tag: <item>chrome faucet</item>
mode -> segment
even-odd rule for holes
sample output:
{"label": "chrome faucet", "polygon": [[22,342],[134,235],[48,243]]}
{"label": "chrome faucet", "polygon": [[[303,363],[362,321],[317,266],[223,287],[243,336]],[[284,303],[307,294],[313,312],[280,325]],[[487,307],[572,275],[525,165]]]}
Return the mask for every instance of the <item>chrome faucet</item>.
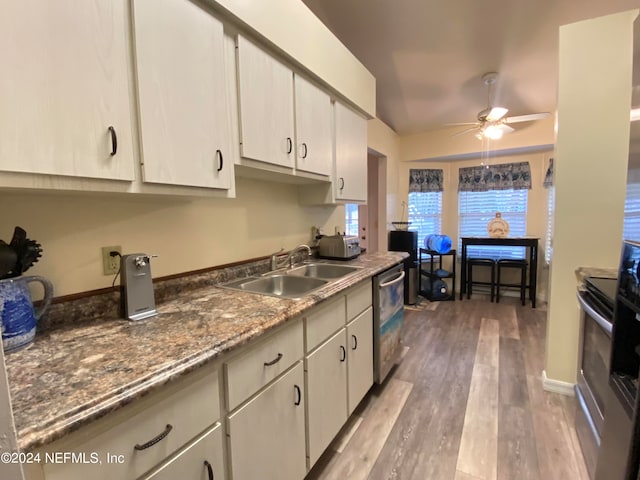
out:
{"label": "chrome faucet", "polygon": [[271,269],[274,270],[287,266],[292,268],[294,264],[294,254],[301,250],[306,250],[309,257],[312,255],[311,249],[307,244],[302,244],[297,246],[293,249],[281,260],[278,259],[280,251],[277,253],[271,256]]}

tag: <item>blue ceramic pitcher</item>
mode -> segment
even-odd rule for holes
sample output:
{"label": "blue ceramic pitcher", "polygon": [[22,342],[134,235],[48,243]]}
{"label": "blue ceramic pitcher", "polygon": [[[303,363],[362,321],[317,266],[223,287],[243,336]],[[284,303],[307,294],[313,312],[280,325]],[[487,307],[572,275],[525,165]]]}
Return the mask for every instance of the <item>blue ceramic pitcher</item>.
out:
{"label": "blue ceramic pitcher", "polygon": [[[36,323],[44,313],[49,306],[53,295],[53,284],[45,278],[38,276],[25,276],[15,278],[0,280],[0,318],[2,329],[2,340],[5,353],[27,345],[34,339],[36,331]],[[35,310],[31,298],[29,285],[32,281],[41,283],[44,289],[44,298],[41,305]]]}

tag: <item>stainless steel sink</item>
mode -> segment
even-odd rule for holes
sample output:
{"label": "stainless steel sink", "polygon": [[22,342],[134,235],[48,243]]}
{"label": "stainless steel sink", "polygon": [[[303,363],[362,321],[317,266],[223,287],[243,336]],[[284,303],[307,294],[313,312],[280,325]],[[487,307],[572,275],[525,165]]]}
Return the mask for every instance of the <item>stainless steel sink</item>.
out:
{"label": "stainless steel sink", "polygon": [[273,275],[258,278],[252,277],[238,280],[222,285],[220,287],[285,298],[298,299],[306,295],[328,283],[328,281],[323,279],[307,277],[280,275]]}
{"label": "stainless steel sink", "polygon": [[359,270],[362,267],[356,267],[352,266],[331,264],[319,263],[310,263],[312,264],[307,264],[291,269],[286,272],[287,275],[312,278],[329,279],[334,279],[342,277]]}

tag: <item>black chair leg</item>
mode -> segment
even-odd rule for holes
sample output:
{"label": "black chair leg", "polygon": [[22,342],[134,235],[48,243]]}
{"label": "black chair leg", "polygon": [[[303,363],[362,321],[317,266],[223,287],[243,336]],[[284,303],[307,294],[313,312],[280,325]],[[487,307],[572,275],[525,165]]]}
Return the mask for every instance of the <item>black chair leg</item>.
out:
{"label": "black chair leg", "polygon": [[497,267],[497,273],[496,292],[496,303],[499,303],[500,297],[500,293],[501,273],[501,269],[499,265]]}
{"label": "black chair leg", "polygon": [[472,277],[472,272],[473,270],[471,265],[468,265],[467,280],[467,299],[470,299],[472,292],[472,282],[473,284]]}
{"label": "black chair leg", "polygon": [[492,266],[491,271],[491,277],[490,296],[490,301],[494,303],[495,288],[496,284],[495,279],[495,271],[496,267]]}
{"label": "black chair leg", "polygon": [[525,304],[526,294],[526,268],[522,268],[521,271],[521,281],[520,296],[522,306],[526,305]]}

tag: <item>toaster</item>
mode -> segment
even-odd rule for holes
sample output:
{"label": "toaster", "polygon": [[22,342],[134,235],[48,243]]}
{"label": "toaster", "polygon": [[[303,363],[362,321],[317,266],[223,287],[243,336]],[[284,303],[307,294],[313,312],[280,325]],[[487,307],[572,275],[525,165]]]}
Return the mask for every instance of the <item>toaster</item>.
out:
{"label": "toaster", "polygon": [[361,252],[358,236],[334,235],[332,236],[325,236],[320,239],[318,245],[318,257],[323,258],[341,260],[347,260],[356,258]]}

